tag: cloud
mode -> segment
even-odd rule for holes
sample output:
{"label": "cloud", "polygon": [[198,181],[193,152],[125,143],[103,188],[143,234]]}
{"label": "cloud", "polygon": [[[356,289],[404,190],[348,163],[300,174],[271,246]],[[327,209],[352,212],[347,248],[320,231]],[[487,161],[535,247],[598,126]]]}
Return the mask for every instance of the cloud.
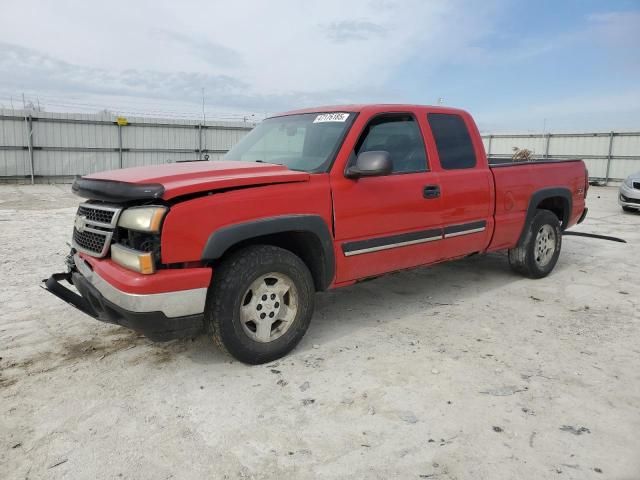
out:
{"label": "cloud", "polygon": [[153,36],[163,43],[166,47],[180,47],[184,55],[194,56],[202,60],[212,67],[229,67],[236,68],[243,65],[242,55],[237,51],[224,45],[209,41],[198,36],[200,35],[193,36],[173,31],[161,29],[153,29],[151,32]]}
{"label": "cloud", "polygon": [[113,70],[71,64],[34,50],[6,43],[0,43],[0,71],[10,73],[3,78],[3,87],[15,91],[30,91],[82,92],[94,94],[143,96],[159,98],[168,98],[177,97],[197,99],[201,96],[201,88],[205,87],[222,96],[247,89],[247,85],[238,79],[225,75],[212,75],[190,72],[163,72],[140,69]]}
{"label": "cloud", "polygon": [[578,94],[549,100],[531,105],[526,108],[512,108],[478,111],[476,117],[482,133],[488,133],[530,130],[539,133],[545,127],[547,131],[586,131],[637,130],[640,113],[640,88],[633,88],[618,92],[600,92],[596,94]]}
{"label": "cloud", "polygon": [[384,36],[386,32],[385,28],[375,23],[366,21],[345,20],[322,26],[328,39],[337,43],[342,43],[350,41],[366,40],[372,37]]}
{"label": "cloud", "polygon": [[[349,103],[354,96],[371,100],[382,93],[367,90],[331,89],[319,91],[294,90],[283,93],[269,93],[251,92],[248,84],[237,78],[226,75],[213,75],[191,72],[167,72],[137,69],[115,70],[75,65],[49,56],[35,50],[0,42],[0,71],[11,73],[2,80],[2,86],[7,93],[0,95],[0,100],[7,100],[10,94],[26,92],[34,97],[42,98],[45,107],[49,98],[54,107],[65,105],[64,95],[71,95],[75,98],[90,97],[89,103],[76,103],[69,99],[68,107],[93,106],[97,109],[106,108],[110,103],[113,110],[149,109],[151,113],[156,110],[158,101],[177,102],[183,110],[193,111],[194,115],[199,115],[202,91],[204,87],[208,104],[220,109],[260,112],[272,112],[305,105]],[[133,108],[127,97],[139,100]],[[190,102],[196,105],[195,109],[184,105]]]}
{"label": "cloud", "polygon": [[592,14],[587,17],[592,27],[600,36],[600,38],[604,40],[612,46],[618,48],[632,48],[637,50],[638,45],[640,45],[640,12],[633,11],[623,12],[616,11],[604,13]]}
{"label": "cloud", "polygon": [[621,113],[629,111],[640,111],[640,89],[634,89],[621,92],[612,92],[614,93],[603,92],[599,95],[586,95],[575,96],[537,105],[531,109],[531,113],[539,115],[555,116],[572,115],[581,115],[599,113]]}
{"label": "cloud", "polygon": [[[24,91],[63,105],[65,97],[79,103],[150,112],[169,107],[198,114],[204,87],[207,110],[271,112],[321,104],[376,102],[430,103],[443,96],[446,102],[466,107],[495,123],[508,124],[523,111],[522,122],[536,123],[539,117],[588,108],[601,108],[589,99],[603,98],[602,90],[626,92],[640,65],[637,47],[640,43],[640,12],[612,12],[589,15],[586,7],[571,13],[571,19],[561,26],[544,20],[556,14],[551,10],[518,6],[511,0],[445,0],[324,0],[318,3],[287,0],[231,2],[227,0],[188,0],[178,3],[167,0],[56,2],[41,0],[3,0],[3,18],[21,20],[4,22],[0,34],[0,94],[15,96]],[[521,22],[522,10],[541,13],[536,27]],[[574,118],[591,116],[587,113],[574,113]],[[609,98],[618,106],[625,100]]]}
{"label": "cloud", "polygon": [[588,15],[589,28],[585,32],[595,48],[605,48],[608,56],[620,67],[624,70],[631,70],[637,72],[640,67],[640,12],[611,12]]}
{"label": "cloud", "polygon": [[199,102],[202,88],[206,90],[207,101],[223,108],[273,111],[318,103],[419,100],[393,80],[400,68],[417,56],[434,71],[458,48],[466,48],[481,34],[490,5],[499,0],[489,0],[471,12],[466,1],[426,2],[419,0],[326,0],[316,3],[295,0],[249,1],[240,4],[203,1],[168,2],[158,1],[123,2],[113,0],[108,6],[100,2],[85,2],[75,5],[40,1],[27,15],[22,0],[5,0],[2,8],[6,18],[22,18],[31,28],[27,37],[18,22],[7,22],[0,31],[2,71],[12,72],[12,77],[0,76],[0,89],[16,93],[26,89],[50,95],[115,95]]}

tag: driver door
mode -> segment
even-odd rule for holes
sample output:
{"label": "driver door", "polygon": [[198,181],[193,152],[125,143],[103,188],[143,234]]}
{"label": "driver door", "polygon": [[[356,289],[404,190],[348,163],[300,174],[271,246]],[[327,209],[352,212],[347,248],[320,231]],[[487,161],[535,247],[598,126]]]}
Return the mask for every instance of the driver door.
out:
{"label": "driver door", "polygon": [[336,172],[331,177],[335,222],[335,234],[337,249],[337,283],[345,282],[437,261],[441,256],[440,248],[442,233],[440,222],[440,199],[437,174],[429,171],[425,146],[419,123],[414,113],[408,112],[376,115],[369,119],[352,148],[347,168],[354,163],[358,154],[365,151],[385,150],[389,153],[394,166],[390,175],[352,179],[344,178],[344,172]]}

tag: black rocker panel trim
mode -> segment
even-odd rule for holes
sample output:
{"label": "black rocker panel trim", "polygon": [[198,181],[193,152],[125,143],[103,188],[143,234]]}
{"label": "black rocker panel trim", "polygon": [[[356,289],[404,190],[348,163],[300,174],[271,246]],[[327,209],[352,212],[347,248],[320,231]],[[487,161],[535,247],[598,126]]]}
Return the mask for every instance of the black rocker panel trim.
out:
{"label": "black rocker panel trim", "polygon": [[462,224],[449,226],[444,228],[444,232],[445,236],[449,234],[455,234],[453,233],[461,234],[467,231],[472,230],[485,229],[487,222],[483,220],[481,221],[477,221],[469,223]]}
{"label": "black rocker panel trim", "polygon": [[221,258],[228,249],[241,242],[263,236],[289,232],[305,232],[314,234],[320,242],[322,250],[324,263],[321,275],[320,290],[326,289],[333,280],[335,273],[335,257],[333,249],[333,238],[325,221],[319,215],[306,215],[302,214],[273,217],[227,226],[220,229],[211,234],[203,250],[202,258],[205,262]]}
{"label": "black rocker panel trim", "polygon": [[388,248],[400,247],[409,242],[421,243],[420,241],[440,240],[442,237],[442,229],[438,228],[407,233],[364,240],[343,243],[342,246],[343,253],[347,256],[357,254],[354,252],[367,251],[376,251]]}

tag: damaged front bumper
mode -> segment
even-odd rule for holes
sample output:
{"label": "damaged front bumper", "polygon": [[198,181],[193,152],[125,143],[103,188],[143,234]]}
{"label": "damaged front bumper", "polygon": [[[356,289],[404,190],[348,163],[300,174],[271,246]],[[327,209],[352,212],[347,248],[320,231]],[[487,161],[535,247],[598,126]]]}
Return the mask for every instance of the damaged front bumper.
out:
{"label": "damaged front bumper", "polygon": [[[202,332],[207,289],[205,285],[199,288],[155,293],[134,293],[121,290],[105,280],[91,265],[76,253],[73,257],[69,272],[54,274],[44,281],[46,289],[59,298],[99,321],[120,325],[142,333],[150,339],[156,341],[167,341],[172,339],[193,337]],[[140,289],[140,282],[147,280],[142,276],[135,276],[131,273],[121,272],[131,278],[130,286]],[[164,275],[167,282],[175,281],[176,273],[180,274],[180,278],[184,279],[184,272],[167,270]],[[208,277],[199,269],[191,269],[200,271],[194,273],[201,282]],[[63,285],[63,280],[76,287],[77,293]],[[207,276],[210,278],[210,268]]]}

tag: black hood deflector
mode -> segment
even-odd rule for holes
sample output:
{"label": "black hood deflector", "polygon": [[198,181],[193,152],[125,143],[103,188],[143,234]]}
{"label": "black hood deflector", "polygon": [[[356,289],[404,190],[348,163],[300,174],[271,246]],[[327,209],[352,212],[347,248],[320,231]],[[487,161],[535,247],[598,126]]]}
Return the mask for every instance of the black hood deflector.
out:
{"label": "black hood deflector", "polygon": [[154,183],[150,184],[138,184],[106,180],[87,179],[83,178],[77,178],[72,185],[72,192],[76,195],[84,198],[101,201],[119,203],[142,200],[152,200],[161,198],[165,190],[163,185]]}

